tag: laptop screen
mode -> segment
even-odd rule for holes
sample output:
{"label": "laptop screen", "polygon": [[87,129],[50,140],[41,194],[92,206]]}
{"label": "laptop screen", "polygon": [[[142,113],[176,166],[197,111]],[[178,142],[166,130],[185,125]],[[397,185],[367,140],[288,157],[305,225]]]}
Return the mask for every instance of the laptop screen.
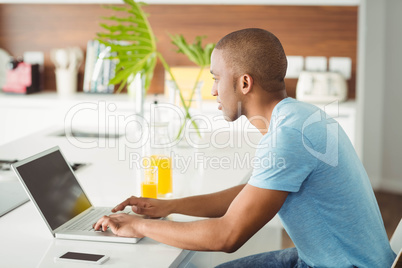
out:
{"label": "laptop screen", "polygon": [[87,209],[92,206],[90,202],[80,186],[70,168],[65,160],[59,150],[53,152],[17,167],[16,168],[26,185],[52,230],[54,230],[66,222]]}

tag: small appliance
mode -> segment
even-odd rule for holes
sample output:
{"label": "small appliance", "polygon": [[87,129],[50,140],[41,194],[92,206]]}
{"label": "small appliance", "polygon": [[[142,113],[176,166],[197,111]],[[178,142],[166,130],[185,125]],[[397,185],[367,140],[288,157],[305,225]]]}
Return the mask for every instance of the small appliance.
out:
{"label": "small appliance", "polygon": [[316,72],[304,71],[300,73],[296,89],[296,99],[307,102],[318,103],[338,101],[341,102],[346,100],[347,96],[347,84],[345,79],[340,73],[332,72]]}
{"label": "small appliance", "polygon": [[27,94],[34,93],[40,91],[40,79],[39,64],[29,64],[24,62],[20,60],[13,59],[8,65],[8,69],[6,73],[6,82],[3,86],[3,92],[10,93],[23,94]]}

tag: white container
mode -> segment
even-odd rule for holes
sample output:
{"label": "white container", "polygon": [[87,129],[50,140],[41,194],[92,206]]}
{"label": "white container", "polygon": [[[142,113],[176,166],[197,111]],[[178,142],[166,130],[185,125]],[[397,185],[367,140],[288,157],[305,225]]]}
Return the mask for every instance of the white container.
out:
{"label": "white container", "polygon": [[78,73],[76,70],[66,69],[57,69],[55,70],[56,76],[56,85],[59,96],[70,96],[74,95],[77,91],[77,79]]}

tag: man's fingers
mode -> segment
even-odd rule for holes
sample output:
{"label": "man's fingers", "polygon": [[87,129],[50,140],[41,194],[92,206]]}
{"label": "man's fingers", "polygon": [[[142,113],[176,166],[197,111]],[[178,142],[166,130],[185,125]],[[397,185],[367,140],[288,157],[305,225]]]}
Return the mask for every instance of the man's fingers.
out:
{"label": "man's fingers", "polygon": [[106,229],[103,229],[104,224],[107,220],[108,222],[108,217],[106,216],[104,216],[98,220],[93,226],[94,230],[99,230],[101,227],[103,231],[106,231],[107,227],[107,226],[106,224]]}
{"label": "man's fingers", "polygon": [[121,203],[114,208],[112,210],[113,213],[124,210],[126,206],[132,206],[132,210],[134,213],[141,214],[147,214],[149,207],[150,209],[150,204],[146,201],[149,199],[139,198],[132,196]]}
{"label": "man's fingers", "polygon": [[112,212],[122,211],[128,204],[129,206],[129,199],[126,199],[126,200],[118,205],[112,209]]}
{"label": "man's fingers", "polygon": [[137,214],[146,215],[148,215],[153,212],[151,207],[146,203],[140,203],[140,201],[137,205],[133,205],[132,207],[132,211]]}
{"label": "man's fingers", "polygon": [[98,222],[93,225],[94,230],[98,231],[100,229],[105,232],[109,227],[115,234],[116,228],[116,223],[110,218],[114,218],[112,214],[111,216],[103,216],[100,220],[99,218]]}
{"label": "man's fingers", "polygon": [[104,221],[103,221],[101,225],[102,231],[107,231],[108,225],[109,220],[107,219]]}
{"label": "man's fingers", "polygon": [[132,210],[133,212],[138,214],[142,214],[142,209],[137,206],[132,206]]}
{"label": "man's fingers", "polygon": [[124,210],[125,207],[129,205],[133,205],[137,204],[137,200],[138,198],[133,196],[129,198],[128,198],[124,201],[118,205],[114,208],[113,207],[112,212],[115,212]]}
{"label": "man's fingers", "polygon": [[125,213],[118,213],[116,214],[112,214],[107,217],[112,218],[120,218],[122,216],[128,215]]}
{"label": "man's fingers", "polygon": [[121,211],[127,206],[123,204],[125,203],[122,203],[118,205],[111,210],[111,212],[116,213],[114,212]]}

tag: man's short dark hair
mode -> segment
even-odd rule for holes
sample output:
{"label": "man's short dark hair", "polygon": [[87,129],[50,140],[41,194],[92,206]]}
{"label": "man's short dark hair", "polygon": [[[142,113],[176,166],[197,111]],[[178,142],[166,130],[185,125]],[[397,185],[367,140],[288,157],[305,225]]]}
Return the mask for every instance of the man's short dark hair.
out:
{"label": "man's short dark hair", "polygon": [[248,74],[254,79],[254,83],[258,84],[264,89],[270,92],[280,91],[285,89],[284,79],[287,67],[287,61],[285,53],[279,40],[275,35],[268,31],[256,28],[249,28],[230,33],[221,39],[217,44],[215,48],[223,51],[223,58],[225,62],[233,72],[236,81],[242,74]]}

